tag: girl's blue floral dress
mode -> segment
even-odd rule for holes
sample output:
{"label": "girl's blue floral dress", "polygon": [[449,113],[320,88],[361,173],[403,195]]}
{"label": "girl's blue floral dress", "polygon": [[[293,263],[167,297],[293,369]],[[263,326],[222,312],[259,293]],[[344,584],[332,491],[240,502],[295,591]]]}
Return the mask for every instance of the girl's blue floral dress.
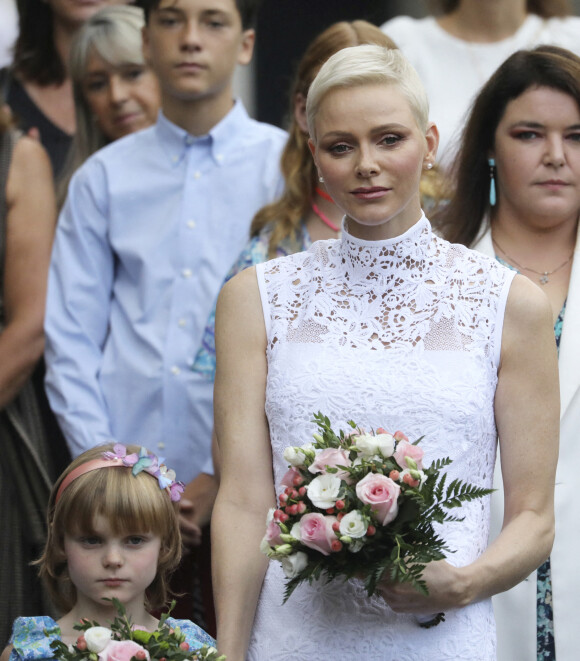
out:
{"label": "girl's blue floral dress", "polygon": [[[20,617],[15,620],[10,641],[13,646],[10,657],[10,661],[40,661],[54,658],[54,653],[50,646],[51,642],[60,639],[61,632],[57,622],[48,616],[40,616],[36,617]],[[173,628],[179,627],[184,635],[192,650],[198,649],[205,644],[212,646],[216,646],[216,641],[200,627],[188,620],[167,618],[166,623]]]}

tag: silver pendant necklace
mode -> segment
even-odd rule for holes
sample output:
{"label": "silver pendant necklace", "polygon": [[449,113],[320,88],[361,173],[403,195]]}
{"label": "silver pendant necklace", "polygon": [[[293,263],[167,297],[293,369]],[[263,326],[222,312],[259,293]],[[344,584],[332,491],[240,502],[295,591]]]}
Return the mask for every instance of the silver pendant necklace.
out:
{"label": "silver pendant necklace", "polygon": [[491,237],[493,243],[505,257],[507,261],[521,271],[528,271],[540,276],[538,280],[541,285],[546,285],[549,281],[549,276],[550,276],[559,271],[571,261],[574,255],[574,252],[571,253],[570,257],[554,269],[550,271],[539,271],[532,268],[521,265],[512,257],[508,255],[505,251],[498,243],[495,238]]}

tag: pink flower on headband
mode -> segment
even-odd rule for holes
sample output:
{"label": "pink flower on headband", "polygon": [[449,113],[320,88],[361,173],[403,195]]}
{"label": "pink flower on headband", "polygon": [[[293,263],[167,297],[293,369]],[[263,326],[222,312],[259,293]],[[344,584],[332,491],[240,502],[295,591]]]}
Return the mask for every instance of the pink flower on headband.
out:
{"label": "pink flower on headband", "polygon": [[167,467],[164,463],[164,459],[148,452],[143,446],[138,455],[135,453],[127,454],[127,448],[122,444],[118,443],[113,446],[113,451],[106,451],[102,453],[104,459],[109,460],[121,460],[125,466],[132,468],[132,474],[135,476],[142,472],[147,472],[158,480],[160,489],[167,489],[173,503],[179,501],[184,490],[185,485],[181,482],[177,481],[175,472]]}
{"label": "pink flower on headband", "polygon": [[178,502],[181,498],[185,487],[184,483],[177,481],[179,482],[175,482],[169,486],[169,490],[170,496],[172,502]]}
{"label": "pink flower on headband", "polygon": [[122,444],[118,443],[113,446],[113,451],[107,451],[103,452],[103,457],[108,460],[119,459],[123,460],[125,465],[130,466],[137,462],[138,458],[137,454],[133,453],[134,454],[127,455],[127,448]]}

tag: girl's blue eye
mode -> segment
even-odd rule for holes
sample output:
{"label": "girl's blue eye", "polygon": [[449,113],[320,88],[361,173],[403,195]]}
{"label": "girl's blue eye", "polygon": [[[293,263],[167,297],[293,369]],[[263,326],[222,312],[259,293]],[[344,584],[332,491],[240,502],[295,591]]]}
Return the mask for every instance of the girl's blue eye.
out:
{"label": "girl's blue eye", "polygon": [[81,538],[81,543],[87,546],[92,546],[97,545],[101,543],[101,538],[97,536],[86,536]]}
{"label": "girl's blue eye", "polygon": [[134,535],[127,538],[127,543],[131,546],[137,546],[141,545],[146,541],[145,537],[138,535]]}

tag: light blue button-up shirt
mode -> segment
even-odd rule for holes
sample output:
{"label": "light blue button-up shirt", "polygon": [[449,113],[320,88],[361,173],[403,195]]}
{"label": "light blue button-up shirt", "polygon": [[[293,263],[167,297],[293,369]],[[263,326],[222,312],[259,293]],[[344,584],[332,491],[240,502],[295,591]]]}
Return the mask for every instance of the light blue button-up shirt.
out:
{"label": "light blue button-up shirt", "polygon": [[165,458],[168,466],[176,470],[178,479],[188,482],[208,465],[212,424],[212,383],[191,370],[211,308],[226,274],[248,239],[249,223],[257,210],[277,197],[284,188],[278,162],[287,136],[283,130],[251,119],[239,101],[229,114],[205,136],[193,137],[160,115],[155,126],[120,140],[93,155],[73,177],[57,229],[50,268],[45,329],[46,333],[47,393],[73,455],[106,441],[141,444]]}

